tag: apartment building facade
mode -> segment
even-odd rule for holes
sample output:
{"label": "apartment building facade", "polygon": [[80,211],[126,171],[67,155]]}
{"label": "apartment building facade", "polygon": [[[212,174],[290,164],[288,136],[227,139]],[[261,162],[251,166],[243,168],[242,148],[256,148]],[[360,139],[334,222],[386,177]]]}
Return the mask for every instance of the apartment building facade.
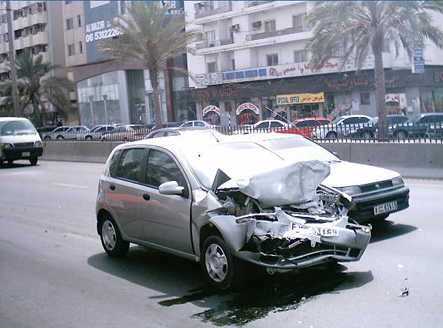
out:
{"label": "apartment building facade", "polygon": [[[315,116],[333,117],[344,114],[363,114],[375,116],[374,56],[369,55],[357,75],[354,60],[350,60],[339,70],[343,49],[337,46],[336,55],[319,70],[312,70],[309,64],[310,54],[304,49],[314,34],[307,23],[306,16],[314,6],[314,2],[308,1],[185,1],[185,9],[190,29],[198,30],[204,34],[204,40],[195,44],[196,53],[188,56],[188,70],[194,74],[190,82],[189,94],[196,108],[198,118],[213,123],[247,124],[271,117],[291,121],[297,118]],[[397,57],[393,44],[386,40],[383,56],[386,78],[386,101],[389,113],[402,113],[410,116],[420,112],[443,111],[443,52],[429,43],[424,49],[417,49],[419,55],[424,57],[424,73],[411,72],[412,60],[403,50]],[[436,17],[435,22],[443,29],[441,17]]]}
{"label": "apartment building facade", "polygon": [[[54,74],[66,77],[65,64],[65,56],[63,40],[62,15],[62,3],[59,1],[10,1],[11,10],[12,26],[13,32],[9,35],[7,22],[6,7],[6,1],[0,1],[0,82],[4,82],[10,79],[9,56],[9,42],[13,41],[16,56],[19,56],[23,51],[28,51],[35,56],[41,55],[44,62],[49,62],[60,67]],[[44,115],[44,119],[50,124],[55,123],[58,117],[57,110],[50,102],[46,102],[44,106],[41,110]],[[30,115],[33,111],[32,106],[28,106],[23,109],[24,115]]]}
{"label": "apartment building facade", "polygon": [[[103,38],[118,37],[119,31],[113,27],[112,21],[119,15],[126,15],[128,10],[132,5],[132,1],[63,1],[63,7],[66,59],[70,76],[76,86],[76,96],[80,123],[91,127],[97,124],[130,123],[149,123],[154,122],[153,93],[148,71],[144,68],[142,63],[128,61],[117,66],[99,50],[99,43]],[[182,67],[186,67],[186,54],[167,63],[161,70],[159,79],[162,116],[163,121],[170,120],[180,121],[184,116],[180,113],[183,107],[186,111],[186,106],[182,105],[184,99],[175,90],[181,90],[188,87],[188,78],[182,74],[168,69],[168,65]],[[183,1],[170,1],[170,15],[183,8]]]}

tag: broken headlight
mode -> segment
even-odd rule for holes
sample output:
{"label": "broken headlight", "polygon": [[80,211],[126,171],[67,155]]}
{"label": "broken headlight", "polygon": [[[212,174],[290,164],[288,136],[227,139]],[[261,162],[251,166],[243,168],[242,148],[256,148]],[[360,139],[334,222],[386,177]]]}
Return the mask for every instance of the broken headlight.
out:
{"label": "broken headlight", "polygon": [[361,192],[361,190],[359,186],[349,186],[345,187],[341,187],[337,188],[339,190],[348,195],[353,195],[360,194]]}

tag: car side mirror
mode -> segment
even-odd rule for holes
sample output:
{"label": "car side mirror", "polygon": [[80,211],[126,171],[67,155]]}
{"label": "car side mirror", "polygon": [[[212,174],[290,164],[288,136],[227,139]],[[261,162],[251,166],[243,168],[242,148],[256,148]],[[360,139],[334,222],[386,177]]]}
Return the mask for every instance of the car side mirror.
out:
{"label": "car side mirror", "polygon": [[160,194],[169,195],[177,195],[181,196],[183,195],[184,187],[179,186],[177,182],[175,181],[169,181],[164,183],[159,186],[159,190]]}

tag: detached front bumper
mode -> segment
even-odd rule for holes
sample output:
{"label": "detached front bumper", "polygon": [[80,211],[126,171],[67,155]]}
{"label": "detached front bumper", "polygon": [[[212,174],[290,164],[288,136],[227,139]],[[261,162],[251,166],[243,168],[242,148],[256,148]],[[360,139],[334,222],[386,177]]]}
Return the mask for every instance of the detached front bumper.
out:
{"label": "detached front bumper", "polygon": [[0,150],[0,159],[3,160],[12,160],[27,159],[35,157],[39,157],[42,156],[43,152],[43,147],[41,146],[36,146],[32,147],[15,147],[5,148]]}
{"label": "detached front bumper", "polygon": [[[400,211],[405,209],[409,207],[409,190],[406,186],[402,186],[402,187],[391,190],[381,190],[365,194],[353,196],[352,200],[356,205],[356,209],[348,213],[349,217],[353,219],[358,222],[363,222],[378,216],[382,216]],[[378,215],[375,215],[374,210],[375,206],[386,204],[392,202],[396,202],[398,208]]]}

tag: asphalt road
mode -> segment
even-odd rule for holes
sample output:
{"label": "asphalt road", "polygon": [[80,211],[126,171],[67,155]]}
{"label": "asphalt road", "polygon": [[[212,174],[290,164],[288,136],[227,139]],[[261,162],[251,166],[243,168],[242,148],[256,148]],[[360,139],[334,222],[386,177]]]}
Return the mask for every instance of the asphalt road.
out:
{"label": "asphalt road", "polygon": [[[268,276],[254,269],[249,272],[245,285],[236,292],[220,292],[207,287],[198,264],[136,246],[132,247],[128,255],[121,259],[109,259],[103,251],[96,232],[94,210],[98,178],[104,165],[93,164],[41,161],[35,168],[20,160],[16,164],[0,168],[0,328],[53,327],[201,327],[229,325],[251,327],[350,327],[414,327],[441,327],[443,320],[443,245],[442,241],[443,181],[413,180],[406,181],[411,190],[411,205],[408,210],[392,215],[387,222],[374,226],[373,239],[362,259],[356,263],[327,267],[323,266],[283,275]],[[404,298],[398,296],[406,286],[410,294]]]}

